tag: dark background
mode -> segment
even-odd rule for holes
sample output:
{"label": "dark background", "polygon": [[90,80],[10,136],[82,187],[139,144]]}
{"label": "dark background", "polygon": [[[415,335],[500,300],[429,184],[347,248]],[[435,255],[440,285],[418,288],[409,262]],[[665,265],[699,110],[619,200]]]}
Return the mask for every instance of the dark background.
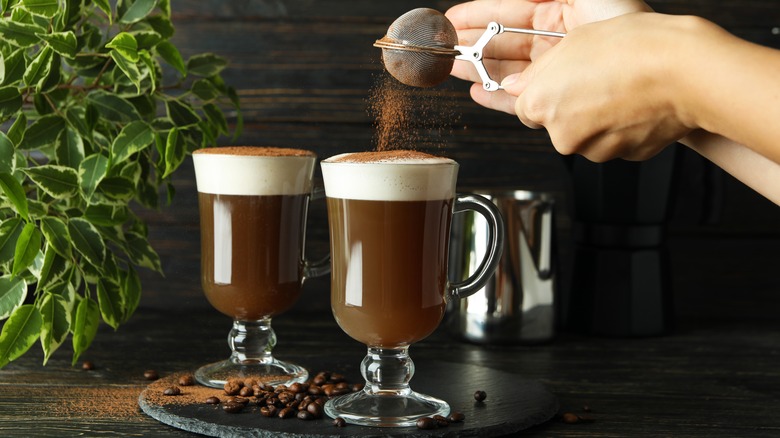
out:
{"label": "dark background", "polygon": [[[379,50],[371,47],[396,17],[416,7],[430,7],[444,11],[457,1],[411,1],[375,2],[348,0],[296,0],[274,1],[250,0],[178,0],[173,4],[175,41],[185,58],[198,52],[215,52],[231,62],[222,76],[239,91],[245,124],[243,134],[237,140],[223,139],[221,144],[260,145],[313,149],[321,159],[343,152],[372,149],[374,130],[367,106],[369,91],[383,75]],[[680,324],[715,319],[776,319],[780,304],[780,209],[682,146],[671,146],[678,149],[676,179],[672,189],[667,230],[676,318]],[[421,99],[439,99],[445,114],[454,113],[451,131],[444,134],[445,145],[432,151],[460,161],[459,187],[508,187],[552,192],[556,198],[561,287],[566,291],[577,292],[570,280],[572,244],[572,181],[561,156],[553,149],[545,132],[526,129],[515,117],[482,108],[469,99],[467,83],[452,78],[435,90],[418,90]],[[166,278],[143,272],[144,292],[140,311],[174,309],[184,311],[208,308],[198,279],[199,245],[197,202],[192,164],[189,158],[173,178],[177,191],[173,204],[158,211],[140,212],[149,222],[152,243],[161,256]],[[650,1],[657,12],[700,15],[753,42],[780,48],[780,4],[777,0],[733,1]],[[328,249],[324,202],[312,205],[308,253],[315,258]],[[308,282],[297,308],[329,312],[327,278]]]}

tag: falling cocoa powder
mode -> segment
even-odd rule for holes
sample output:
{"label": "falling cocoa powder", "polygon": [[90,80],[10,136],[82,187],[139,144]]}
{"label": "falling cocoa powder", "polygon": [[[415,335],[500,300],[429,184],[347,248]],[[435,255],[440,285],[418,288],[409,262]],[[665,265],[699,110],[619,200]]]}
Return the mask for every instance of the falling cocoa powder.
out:
{"label": "falling cocoa powder", "polygon": [[447,138],[452,132],[452,126],[459,121],[460,116],[456,109],[454,94],[440,87],[423,89],[406,86],[395,79],[386,72],[382,72],[376,79],[368,97],[368,112],[374,121],[374,150],[379,151],[399,149],[433,150],[445,148],[447,142]]}

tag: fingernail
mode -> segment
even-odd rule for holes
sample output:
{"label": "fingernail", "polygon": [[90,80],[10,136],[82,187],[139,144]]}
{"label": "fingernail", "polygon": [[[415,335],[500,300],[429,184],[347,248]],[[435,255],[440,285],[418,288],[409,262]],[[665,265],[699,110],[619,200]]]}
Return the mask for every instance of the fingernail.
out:
{"label": "fingernail", "polygon": [[517,73],[516,74],[512,74],[504,78],[501,83],[501,87],[504,88],[510,86],[517,81],[521,74]]}

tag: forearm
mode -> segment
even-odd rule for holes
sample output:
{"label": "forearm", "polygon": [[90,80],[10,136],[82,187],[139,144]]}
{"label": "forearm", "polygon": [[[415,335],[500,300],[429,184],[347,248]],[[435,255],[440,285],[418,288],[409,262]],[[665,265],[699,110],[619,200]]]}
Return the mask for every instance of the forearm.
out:
{"label": "forearm", "polygon": [[679,82],[683,87],[679,91],[682,103],[680,110],[683,118],[691,128],[700,128],[732,140],[751,149],[776,163],[780,163],[780,51],[761,46],[742,40],[703,20],[694,19],[690,37],[681,38],[682,43],[695,40],[688,51],[681,52],[685,59],[677,59]]}
{"label": "forearm", "polygon": [[679,141],[694,150],[739,180],[776,204],[780,206],[780,164],[773,161],[753,150],[724,137],[701,130],[696,130]]}

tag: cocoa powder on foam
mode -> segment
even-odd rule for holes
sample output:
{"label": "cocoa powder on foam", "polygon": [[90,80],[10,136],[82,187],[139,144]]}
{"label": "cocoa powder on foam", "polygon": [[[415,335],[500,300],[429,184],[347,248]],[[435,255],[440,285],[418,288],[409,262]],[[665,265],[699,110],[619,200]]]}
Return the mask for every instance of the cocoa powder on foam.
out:
{"label": "cocoa powder on foam", "polygon": [[306,150],[290,148],[268,147],[246,146],[225,146],[221,147],[214,147],[195,150],[193,154],[210,154],[227,155],[250,156],[266,156],[271,157],[294,156],[314,156],[313,152]]}
{"label": "cocoa powder on foam", "polygon": [[331,160],[333,162],[351,162],[360,163],[386,161],[415,160],[437,158],[436,156],[422,152],[410,150],[385,150],[387,151],[363,152],[353,153]]}

